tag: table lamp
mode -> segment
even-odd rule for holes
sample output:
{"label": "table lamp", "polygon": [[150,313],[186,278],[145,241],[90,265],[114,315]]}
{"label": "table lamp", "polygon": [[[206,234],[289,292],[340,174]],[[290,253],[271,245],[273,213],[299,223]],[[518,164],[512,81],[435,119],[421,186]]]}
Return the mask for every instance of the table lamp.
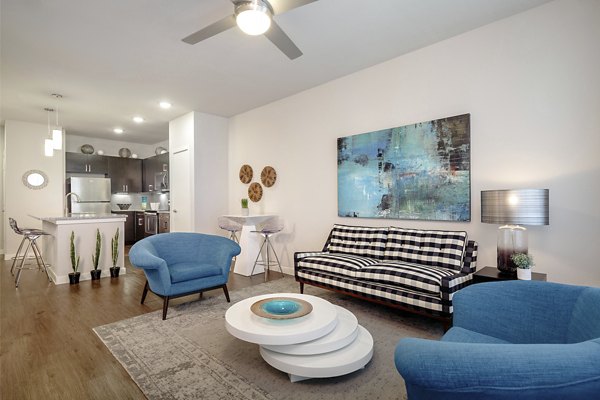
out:
{"label": "table lamp", "polygon": [[512,260],[511,256],[516,253],[528,253],[528,243],[527,230],[523,225],[549,225],[549,189],[518,189],[516,190],[489,190],[481,192],[481,222],[501,225],[498,230],[497,249],[497,267],[502,274],[514,274],[517,267]]}

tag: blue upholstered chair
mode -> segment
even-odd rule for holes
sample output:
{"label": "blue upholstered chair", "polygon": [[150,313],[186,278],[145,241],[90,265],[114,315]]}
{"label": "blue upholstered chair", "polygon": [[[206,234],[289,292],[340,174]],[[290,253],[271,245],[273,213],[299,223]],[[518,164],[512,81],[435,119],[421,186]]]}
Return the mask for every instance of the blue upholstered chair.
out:
{"label": "blue upholstered chair", "polygon": [[163,313],[162,320],[166,319],[169,299],[218,288],[222,288],[229,303],[230,300],[226,284],[228,279],[232,258],[240,253],[240,246],[232,240],[219,236],[205,234],[177,232],[154,235],[137,242],[131,249],[129,253],[129,258],[132,265],[143,269],[147,279],[140,303],[144,303],[148,290],[163,298]]}
{"label": "blue upholstered chair", "polygon": [[409,399],[585,399],[600,398],[600,288],[596,288],[532,281],[508,281],[476,284],[461,290],[453,297],[454,311],[454,326],[438,341],[410,338],[400,340],[395,351],[395,365],[405,381]]}

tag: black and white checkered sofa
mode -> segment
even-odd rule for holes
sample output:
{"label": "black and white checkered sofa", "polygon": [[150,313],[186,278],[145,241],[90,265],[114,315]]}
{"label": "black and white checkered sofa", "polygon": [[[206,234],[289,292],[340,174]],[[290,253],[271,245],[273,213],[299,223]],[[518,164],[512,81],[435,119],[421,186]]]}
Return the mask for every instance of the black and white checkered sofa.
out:
{"label": "black and white checkered sofa", "polygon": [[467,233],[458,231],[421,230],[392,227],[366,227],[334,225],[323,250],[319,252],[298,252],[294,254],[295,277],[300,284],[300,291],[303,292],[305,284],[326,288],[395,307],[444,319],[451,318],[453,294],[471,283],[476,267],[477,243],[467,239]]}

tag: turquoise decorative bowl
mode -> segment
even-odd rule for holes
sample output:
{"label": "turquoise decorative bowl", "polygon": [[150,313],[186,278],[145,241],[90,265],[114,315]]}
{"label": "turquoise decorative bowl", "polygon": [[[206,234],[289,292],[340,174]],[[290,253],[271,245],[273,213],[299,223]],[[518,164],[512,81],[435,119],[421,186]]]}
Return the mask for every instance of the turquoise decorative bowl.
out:
{"label": "turquoise decorative bowl", "polygon": [[269,319],[289,319],[298,318],[309,314],[312,310],[312,305],[306,301],[298,298],[280,297],[274,297],[260,300],[252,304],[251,311],[257,316]]}
{"label": "turquoise decorative bowl", "polygon": [[301,307],[300,303],[294,300],[277,300],[271,300],[261,305],[262,310],[269,314],[280,315],[289,315],[294,313],[298,311]]}

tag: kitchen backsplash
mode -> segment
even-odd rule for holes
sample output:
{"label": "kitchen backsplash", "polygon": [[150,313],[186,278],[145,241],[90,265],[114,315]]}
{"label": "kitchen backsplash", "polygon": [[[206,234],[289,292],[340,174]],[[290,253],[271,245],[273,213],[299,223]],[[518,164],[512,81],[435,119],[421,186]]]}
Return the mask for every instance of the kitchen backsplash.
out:
{"label": "kitchen backsplash", "polygon": [[121,211],[117,204],[132,204],[127,211],[139,211],[143,210],[142,205],[142,197],[146,197],[147,203],[146,209],[150,211],[150,203],[159,203],[159,211],[169,211],[169,193],[158,193],[150,192],[146,193],[115,194],[113,194],[111,198],[111,211]]}

